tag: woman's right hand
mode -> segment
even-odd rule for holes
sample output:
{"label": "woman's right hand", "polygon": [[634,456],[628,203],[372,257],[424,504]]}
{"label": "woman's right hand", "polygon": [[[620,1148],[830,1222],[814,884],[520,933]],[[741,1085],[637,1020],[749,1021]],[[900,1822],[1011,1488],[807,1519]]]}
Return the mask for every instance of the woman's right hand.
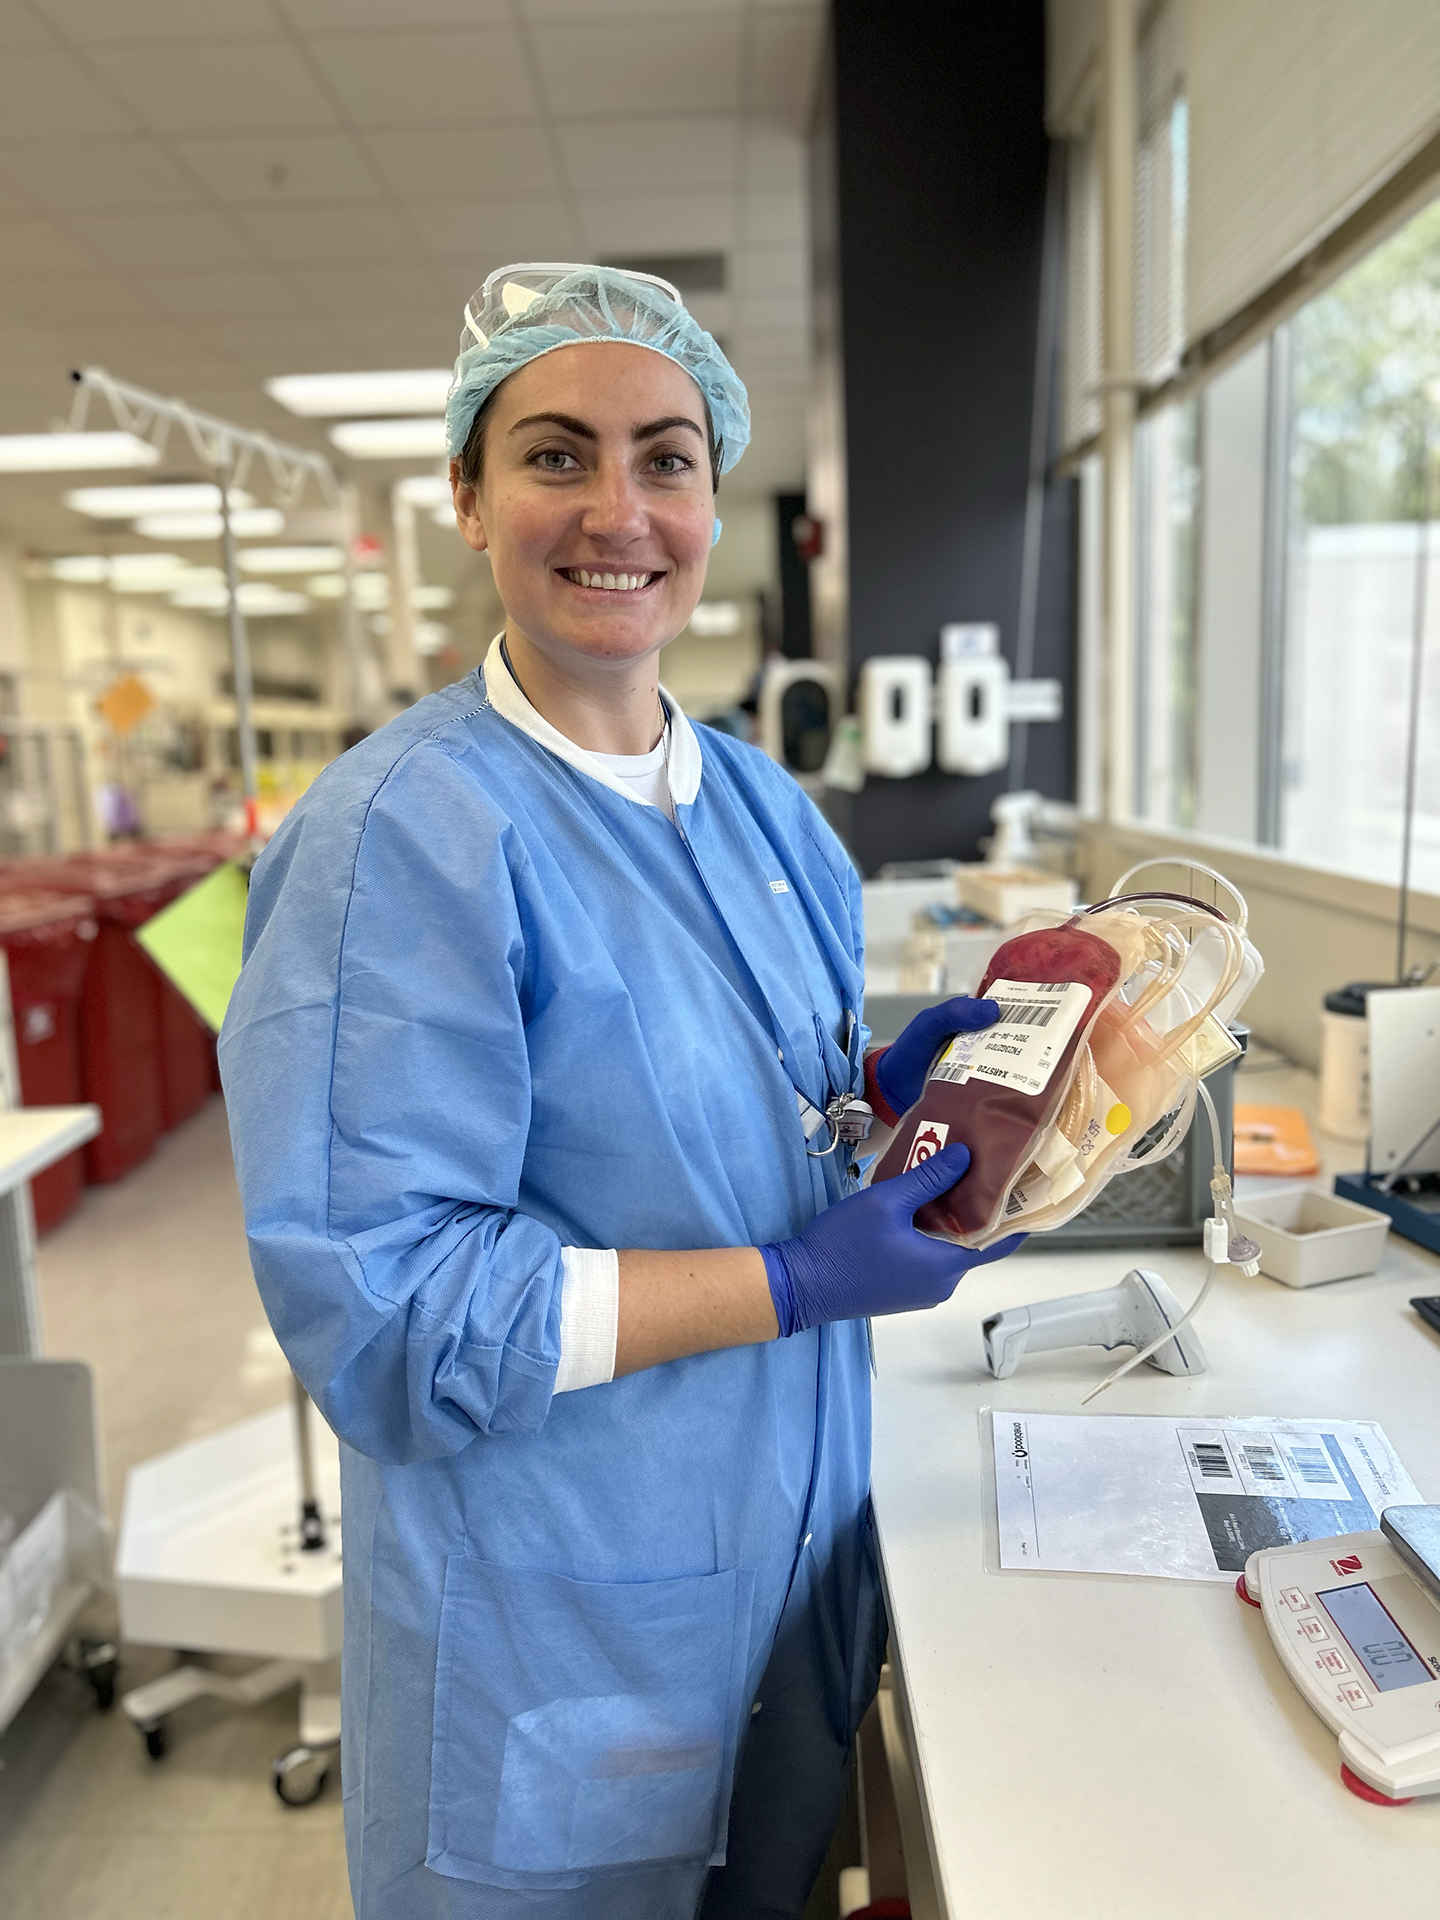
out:
{"label": "woman's right hand", "polygon": [[837,1202],[791,1239],[760,1248],[782,1337],[827,1322],[930,1308],[949,1298],[966,1271],[1004,1257],[1024,1242],[1025,1234],[1013,1235],[980,1252],[926,1236],[913,1226],[914,1212],[955,1185],[970,1166],[969,1148],[956,1142],[902,1174]]}

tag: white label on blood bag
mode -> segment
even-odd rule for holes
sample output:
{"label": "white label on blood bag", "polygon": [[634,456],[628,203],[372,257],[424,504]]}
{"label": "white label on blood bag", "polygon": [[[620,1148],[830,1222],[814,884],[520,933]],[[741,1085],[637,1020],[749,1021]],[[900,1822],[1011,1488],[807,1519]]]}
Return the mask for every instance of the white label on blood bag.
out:
{"label": "white label on blood bag", "polygon": [[917,1130],[904,1170],[908,1171],[941,1150],[948,1138],[949,1123],[922,1122]]}
{"label": "white label on blood bag", "polygon": [[932,1072],[931,1078],[962,1084],[973,1076],[1032,1095],[1043,1091],[1090,1003],[1091,989],[1080,983],[1043,983],[995,980],[984,994],[1000,1003],[1000,1020],[988,1028],[956,1035]]}

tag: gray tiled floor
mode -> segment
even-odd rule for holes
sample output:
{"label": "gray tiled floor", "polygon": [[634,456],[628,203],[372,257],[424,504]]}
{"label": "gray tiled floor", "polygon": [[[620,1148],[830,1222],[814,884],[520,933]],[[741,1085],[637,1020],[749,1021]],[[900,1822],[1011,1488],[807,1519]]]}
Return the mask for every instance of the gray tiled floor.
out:
{"label": "gray tiled floor", "polygon": [[[0,1741],[0,1915],[19,1920],[349,1920],[337,1782],[309,1809],[283,1808],[269,1785],[269,1759],[295,1739],[295,1696],[246,1713],[200,1702],[175,1717],[168,1756],[153,1763],[122,1714],[99,1715],[80,1681],[57,1669],[42,1684]],[[47,1353],[88,1360],[97,1379],[112,1516],[118,1516],[126,1471],[138,1460],[278,1403],[287,1393],[288,1373],[263,1317],[247,1264],[222,1103],[216,1097],[200,1115],[163,1141],[155,1157],[117,1186],[90,1190],[78,1214],[41,1243],[41,1286]],[[137,1685],[172,1662],[164,1651],[125,1649],[121,1687]]]}

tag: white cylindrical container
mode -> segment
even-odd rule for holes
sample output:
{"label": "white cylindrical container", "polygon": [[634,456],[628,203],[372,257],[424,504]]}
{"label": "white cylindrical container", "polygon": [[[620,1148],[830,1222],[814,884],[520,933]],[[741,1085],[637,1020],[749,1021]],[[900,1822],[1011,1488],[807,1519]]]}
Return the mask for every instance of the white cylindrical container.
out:
{"label": "white cylindrical container", "polygon": [[1370,1133],[1370,1114],[1366,998],[1371,988],[1380,983],[1358,982],[1326,995],[1321,1017],[1321,1058],[1319,1126],[1323,1132],[1345,1141],[1364,1142]]}

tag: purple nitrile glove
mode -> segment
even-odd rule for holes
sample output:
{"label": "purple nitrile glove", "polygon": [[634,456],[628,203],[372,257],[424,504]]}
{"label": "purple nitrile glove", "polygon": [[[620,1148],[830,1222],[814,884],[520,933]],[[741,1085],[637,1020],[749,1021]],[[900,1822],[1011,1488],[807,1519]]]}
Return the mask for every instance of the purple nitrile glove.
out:
{"label": "purple nitrile glove", "polygon": [[1027,1236],[1015,1234],[979,1252],[921,1234],[913,1225],[914,1212],[952,1187],[968,1168],[971,1154],[963,1143],[948,1145],[907,1172],[834,1203],[791,1240],[760,1247],[782,1337],[828,1322],[930,1308],[949,1298],[966,1271],[1010,1254]]}
{"label": "purple nitrile glove", "polygon": [[997,1022],[1000,1010],[997,1001],[960,995],[921,1011],[877,1058],[873,1072],[881,1094],[897,1117],[902,1115],[920,1098],[931,1063],[942,1046],[957,1033],[979,1030]]}

